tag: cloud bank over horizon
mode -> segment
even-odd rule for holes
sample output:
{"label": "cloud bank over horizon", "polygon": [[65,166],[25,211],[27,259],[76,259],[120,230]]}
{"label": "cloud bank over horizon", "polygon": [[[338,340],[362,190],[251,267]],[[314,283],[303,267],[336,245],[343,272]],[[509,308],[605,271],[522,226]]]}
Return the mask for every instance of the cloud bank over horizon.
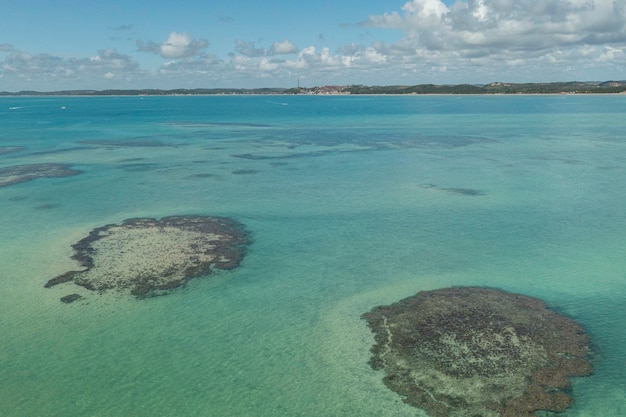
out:
{"label": "cloud bank over horizon", "polygon": [[0,90],[90,88],[161,88],[293,86],[298,78],[311,85],[334,84],[416,84],[428,82],[441,83],[483,83],[500,80],[511,82],[626,79],[626,3],[609,0],[471,0],[462,1],[411,0],[394,10],[376,14],[354,14],[353,22],[335,22],[324,31],[313,31],[317,24],[288,26],[280,24],[286,17],[275,15],[276,23],[269,35],[248,27],[241,29],[243,36],[236,32],[237,17],[215,17],[213,26],[221,26],[206,33],[188,21],[193,30],[161,31],[160,40],[141,35],[141,25],[133,23],[106,24],[116,32],[125,34],[108,40],[121,45],[92,45],[96,54],[86,56],[66,51],[33,52],[25,49],[13,38],[0,39]]}

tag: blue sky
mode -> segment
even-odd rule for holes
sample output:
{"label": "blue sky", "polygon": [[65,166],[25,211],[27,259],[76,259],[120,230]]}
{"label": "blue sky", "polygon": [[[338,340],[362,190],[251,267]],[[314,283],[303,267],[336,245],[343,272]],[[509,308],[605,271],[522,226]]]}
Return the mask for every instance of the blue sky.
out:
{"label": "blue sky", "polygon": [[0,2],[0,91],[34,90],[136,88],[292,87],[299,83],[304,86],[359,84],[375,85],[437,83],[537,82],[571,80],[626,80],[626,2],[618,0],[320,0],[166,1],[162,0],[17,0]]}

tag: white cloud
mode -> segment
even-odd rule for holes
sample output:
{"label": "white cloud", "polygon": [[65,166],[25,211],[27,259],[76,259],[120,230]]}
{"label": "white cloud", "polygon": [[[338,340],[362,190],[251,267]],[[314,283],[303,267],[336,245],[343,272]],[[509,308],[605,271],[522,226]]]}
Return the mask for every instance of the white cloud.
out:
{"label": "white cloud", "polygon": [[291,41],[287,40],[280,42],[274,42],[269,49],[257,47],[255,42],[238,39],[235,42],[235,52],[244,56],[253,58],[254,57],[258,57],[293,54],[298,52],[298,48]]}
{"label": "white cloud", "polygon": [[319,59],[324,66],[331,67],[336,67],[342,64],[341,57],[337,55],[333,55],[330,51],[330,49],[326,47],[323,47],[319,55]]}
{"label": "white cloud", "polygon": [[162,65],[160,69],[160,73],[179,74],[205,74],[211,72],[220,71],[227,67],[226,63],[213,55],[204,55],[199,57],[192,57],[168,62]]}
{"label": "white cloud", "polygon": [[[300,49],[289,38],[266,44],[236,39],[222,58],[208,53],[208,41],[185,33],[171,32],[163,42],[137,41],[138,50],[155,54],[165,59],[159,67],[142,69],[134,58],[112,49],[104,49],[92,56],[70,58],[22,51],[7,43],[0,44],[0,71],[3,75],[0,89],[12,89],[19,84],[33,90],[36,83],[49,90],[54,85],[85,85],[88,89],[100,84],[122,88],[148,84],[157,88],[220,86],[291,86],[299,78],[320,84],[361,84],[478,83],[496,80],[517,81],[554,81],[566,79],[622,79],[626,65],[626,2],[621,0],[457,0],[452,4],[446,0],[404,0],[405,4],[398,10],[371,17],[361,24],[361,28],[380,28],[358,38],[347,38],[343,44],[337,42],[338,35],[324,37],[313,33],[310,45]],[[380,34],[388,41],[377,40],[364,41]],[[156,65],[149,58],[144,65]]]}
{"label": "white cloud", "polygon": [[311,46],[304,48],[300,53],[300,57],[313,56],[316,54],[316,50],[315,46]]}
{"label": "white cloud", "polygon": [[285,40],[281,42],[274,42],[271,49],[271,53],[274,55],[283,54],[293,54],[298,52],[298,49],[295,44],[288,40]]}
{"label": "white cloud", "polygon": [[5,75],[4,80],[14,86],[21,86],[25,89],[40,89],[44,91],[52,89],[71,88],[77,88],[76,83],[89,83],[93,86],[99,84],[102,79],[112,79],[111,74],[124,74],[134,79],[140,79],[146,74],[131,57],[120,53],[114,49],[106,49],[98,51],[97,55],[86,58],[70,58],[54,56],[49,54],[32,54],[14,49],[4,60],[0,61],[0,67]]}
{"label": "white cloud", "polygon": [[235,41],[235,51],[238,53],[247,57],[260,57],[268,55],[266,49],[262,48],[257,48],[255,42],[249,41],[248,42],[239,39]]}
{"label": "white cloud", "polygon": [[615,48],[607,46],[601,54],[597,59],[600,62],[610,62],[623,61],[625,56],[625,52],[626,48]]}
{"label": "white cloud", "polygon": [[172,32],[164,43],[160,45],[160,54],[165,58],[180,58],[188,55],[189,47],[191,44],[192,40],[190,36],[184,33],[178,33]]}
{"label": "white cloud", "polygon": [[[357,52],[353,43],[342,49],[342,53],[357,58],[360,65],[369,61],[371,69],[382,66],[397,77],[410,79],[417,74],[424,74],[423,78],[414,82],[480,82],[504,78],[517,81],[577,79],[596,79],[600,77],[623,78],[623,71],[618,66],[626,64],[626,2],[610,0],[458,0],[449,6],[440,0],[410,0],[400,10],[370,17],[360,25],[366,28],[377,28],[398,31],[403,37],[391,43],[375,42]],[[433,74],[429,68],[445,68],[445,78]]]}
{"label": "white cloud", "polygon": [[367,48],[364,53],[364,57],[369,63],[376,64],[382,64],[387,62],[387,59],[385,55],[378,51],[373,48]]}
{"label": "white cloud", "polygon": [[258,65],[260,70],[266,72],[272,72],[278,70],[280,67],[279,63],[274,61],[269,60],[266,58],[262,58],[259,63]]}
{"label": "white cloud", "polygon": [[300,58],[293,60],[287,60],[285,63],[285,67],[289,69],[294,70],[301,71],[307,68],[308,68],[308,64],[304,59]]}
{"label": "white cloud", "polygon": [[146,42],[142,41],[137,41],[137,46],[139,51],[150,52],[156,53],[167,59],[177,59],[201,55],[208,46],[208,41],[204,39],[195,39],[190,35],[186,33],[171,32],[165,42],[159,44],[151,41]]}
{"label": "white cloud", "polygon": [[554,47],[614,42],[622,44],[626,43],[626,7],[620,2],[612,0],[545,0],[540,2],[533,0],[478,0],[458,1],[449,7],[440,0],[411,0],[402,7],[402,13],[395,12],[371,17],[362,24],[366,26],[401,30],[405,35],[405,40],[415,48],[421,48],[432,51],[454,51],[465,56],[498,55],[502,50],[515,51],[544,51]]}
{"label": "white cloud", "polygon": [[442,2],[438,0],[412,0],[404,5],[402,9],[408,14],[423,20],[425,19],[440,18],[446,13],[449,12],[447,6]]}

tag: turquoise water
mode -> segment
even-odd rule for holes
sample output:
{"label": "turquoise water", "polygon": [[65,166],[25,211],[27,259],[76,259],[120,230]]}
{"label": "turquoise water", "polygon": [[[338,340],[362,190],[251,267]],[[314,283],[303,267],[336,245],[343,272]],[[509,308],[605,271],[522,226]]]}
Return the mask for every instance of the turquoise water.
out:
{"label": "turquoise water", "polygon": [[[422,416],[421,411],[403,404],[367,363],[373,337],[359,316],[377,305],[390,303],[420,291],[455,285],[490,286],[538,297],[584,325],[593,339],[595,375],[574,381],[575,404],[566,416],[626,416],[626,334],[623,323],[626,312],[626,189],[626,96],[364,97],[227,96],[205,97],[0,98],[0,147],[22,147],[0,155],[0,167],[38,163],[63,163],[82,172],[74,177],[38,179],[0,188],[0,416],[64,416]],[[196,280],[165,297],[137,300],[111,294],[98,295],[70,285],[44,289],[46,280],[74,268],[71,246],[94,228],[138,216],[158,217],[178,214],[227,215],[245,224],[254,240],[240,269]],[[66,306],[58,298],[75,291],[85,299]]]}

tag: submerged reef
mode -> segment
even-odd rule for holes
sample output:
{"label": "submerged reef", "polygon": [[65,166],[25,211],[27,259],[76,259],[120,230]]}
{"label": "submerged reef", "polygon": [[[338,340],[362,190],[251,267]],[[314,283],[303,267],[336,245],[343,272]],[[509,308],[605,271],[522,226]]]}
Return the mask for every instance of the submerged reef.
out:
{"label": "submerged reef", "polygon": [[486,195],[482,191],[474,189],[464,188],[459,188],[449,187],[451,188],[444,187],[440,187],[436,185],[432,184],[421,184],[420,186],[423,188],[437,190],[447,192],[453,194],[469,196],[479,196]]}
{"label": "submerged reef", "polygon": [[12,153],[19,152],[25,149],[25,147],[17,146],[12,146],[8,147],[4,146],[0,146],[0,155]]}
{"label": "submerged reef", "polygon": [[189,216],[173,216],[160,219],[146,218],[129,219],[119,225],[113,224],[94,229],[89,235],[72,246],[75,252],[72,258],[78,261],[85,269],[78,271],[69,271],[47,281],[45,288],[68,282],[72,282],[89,290],[103,292],[110,290],[127,291],[138,297],[153,295],[184,285],[187,280],[200,276],[210,274],[212,269],[232,269],[238,266],[243,257],[245,246],[249,242],[248,235],[240,224],[230,219],[221,217]]}
{"label": "submerged reef", "polygon": [[7,186],[40,178],[45,178],[64,177],[76,175],[80,173],[80,171],[74,170],[62,164],[50,163],[44,163],[40,164],[19,165],[0,168],[0,187]]}
{"label": "submerged reef", "polygon": [[385,374],[383,381],[387,387],[399,394],[406,403],[421,408],[434,417],[475,417],[532,417],[539,410],[562,412],[574,402],[569,393],[569,377],[590,375],[593,369],[589,361],[589,341],[582,327],[574,321],[549,309],[543,301],[526,296],[477,287],[461,288],[451,288],[422,292],[388,306],[380,306],[363,315],[375,337],[370,364],[375,370],[384,370]]}
{"label": "submerged reef", "polygon": [[78,143],[90,145],[96,145],[106,147],[162,147],[173,146],[175,145],[166,144],[157,140],[151,139],[147,139],[138,138],[134,139],[130,139],[126,140],[122,139],[118,140],[86,140],[78,141]]}

